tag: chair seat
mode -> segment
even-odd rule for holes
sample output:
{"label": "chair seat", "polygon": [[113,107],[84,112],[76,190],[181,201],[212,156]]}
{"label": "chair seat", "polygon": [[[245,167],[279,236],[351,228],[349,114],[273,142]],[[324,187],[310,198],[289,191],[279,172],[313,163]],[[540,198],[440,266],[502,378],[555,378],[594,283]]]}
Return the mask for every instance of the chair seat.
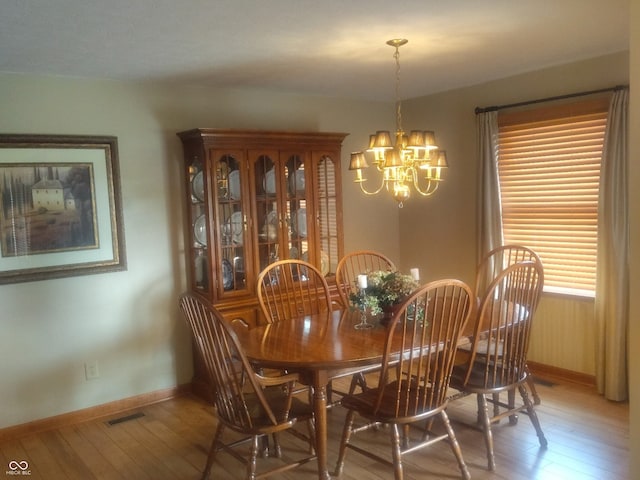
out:
{"label": "chair seat", "polygon": [[[269,387],[263,391],[274,415],[278,423],[301,421],[312,418],[313,411],[310,405],[294,396],[291,400],[291,406],[288,412],[286,409],[287,393],[282,387]],[[244,401],[246,402],[248,411],[256,429],[264,429],[269,427],[272,423],[269,419],[259,400],[255,394],[245,394]]]}
{"label": "chair seat", "polygon": [[[375,387],[358,394],[345,396],[342,400],[342,404],[345,408],[358,411],[363,417],[374,417],[385,424],[385,418],[396,423],[414,422],[418,419],[432,415],[445,407],[440,405],[436,408],[426,410],[421,407],[428,395],[432,395],[431,389],[415,385],[406,390],[408,380],[390,382],[384,386],[380,405],[376,410],[376,403],[379,393],[379,388]],[[404,415],[396,411],[398,402],[403,405]]]}
{"label": "chair seat", "polygon": [[[466,390],[470,392],[478,390],[487,390],[485,379],[485,363],[476,360],[466,385],[464,381],[468,370],[467,365],[458,365],[454,366],[451,379],[450,386],[457,390]],[[496,393],[503,390],[513,389],[515,384],[519,383],[519,381],[513,381],[513,377],[503,381],[498,376],[495,380],[491,382],[490,390]],[[526,380],[526,372],[521,376],[520,381]],[[515,376],[517,377],[517,372]]]}

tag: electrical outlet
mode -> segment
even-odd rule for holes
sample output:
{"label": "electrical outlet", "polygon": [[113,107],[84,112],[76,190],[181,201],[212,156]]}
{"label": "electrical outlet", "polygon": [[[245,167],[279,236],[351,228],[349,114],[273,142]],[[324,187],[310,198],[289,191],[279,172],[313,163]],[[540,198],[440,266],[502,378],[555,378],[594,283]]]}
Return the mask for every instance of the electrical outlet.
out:
{"label": "electrical outlet", "polygon": [[95,379],[100,377],[97,360],[95,361],[85,363],[85,374],[86,380],[90,380]]}

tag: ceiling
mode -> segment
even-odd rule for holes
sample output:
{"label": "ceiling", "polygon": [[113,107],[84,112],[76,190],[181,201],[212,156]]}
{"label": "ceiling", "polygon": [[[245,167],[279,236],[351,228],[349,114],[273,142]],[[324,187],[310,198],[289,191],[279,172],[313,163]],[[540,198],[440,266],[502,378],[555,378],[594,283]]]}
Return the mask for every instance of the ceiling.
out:
{"label": "ceiling", "polygon": [[200,85],[268,89],[305,94],[390,101],[394,96],[395,67],[392,48],[385,43],[391,38],[407,38],[410,42],[400,49],[402,98],[409,98],[457,88],[551,66],[629,49],[629,0],[404,0],[396,2],[369,0],[0,0],[0,72],[103,78],[133,81],[186,82]]}

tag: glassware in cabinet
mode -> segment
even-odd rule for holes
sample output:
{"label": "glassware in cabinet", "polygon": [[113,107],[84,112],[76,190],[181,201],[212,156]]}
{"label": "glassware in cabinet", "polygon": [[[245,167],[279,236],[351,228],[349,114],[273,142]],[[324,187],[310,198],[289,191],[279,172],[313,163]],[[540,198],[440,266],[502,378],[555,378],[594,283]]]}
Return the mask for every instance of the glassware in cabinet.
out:
{"label": "glassware in cabinet", "polygon": [[247,201],[242,199],[248,195],[243,191],[242,172],[243,165],[240,157],[226,153],[220,154],[216,152],[211,156],[214,158],[213,167],[216,189],[216,230],[218,238],[217,244],[219,251],[219,263],[216,267],[218,281],[216,287],[221,297],[230,292],[246,291],[247,285],[245,259],[247,255],[248,229],[247,216],[244,205]]}

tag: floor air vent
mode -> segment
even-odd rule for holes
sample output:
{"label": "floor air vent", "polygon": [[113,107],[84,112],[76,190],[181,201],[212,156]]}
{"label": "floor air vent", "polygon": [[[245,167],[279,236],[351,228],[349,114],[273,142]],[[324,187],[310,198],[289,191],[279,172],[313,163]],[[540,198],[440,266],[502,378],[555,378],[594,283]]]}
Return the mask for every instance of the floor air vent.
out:
{"label": "floor air vent", "polygon": [[545,386],[552,387],[556,384],[548,380],[537,378],[539,377],[534,376],[533,379],[533,380],[535,384],[539,384]]}
{"label": "floor air vent", "polygon": [[146,416],[145,415],[145,414],[141,412],[137,412],[129,415],[114,419],[107,421],[106,423],[111,426],[115,425],[132,420]]}

